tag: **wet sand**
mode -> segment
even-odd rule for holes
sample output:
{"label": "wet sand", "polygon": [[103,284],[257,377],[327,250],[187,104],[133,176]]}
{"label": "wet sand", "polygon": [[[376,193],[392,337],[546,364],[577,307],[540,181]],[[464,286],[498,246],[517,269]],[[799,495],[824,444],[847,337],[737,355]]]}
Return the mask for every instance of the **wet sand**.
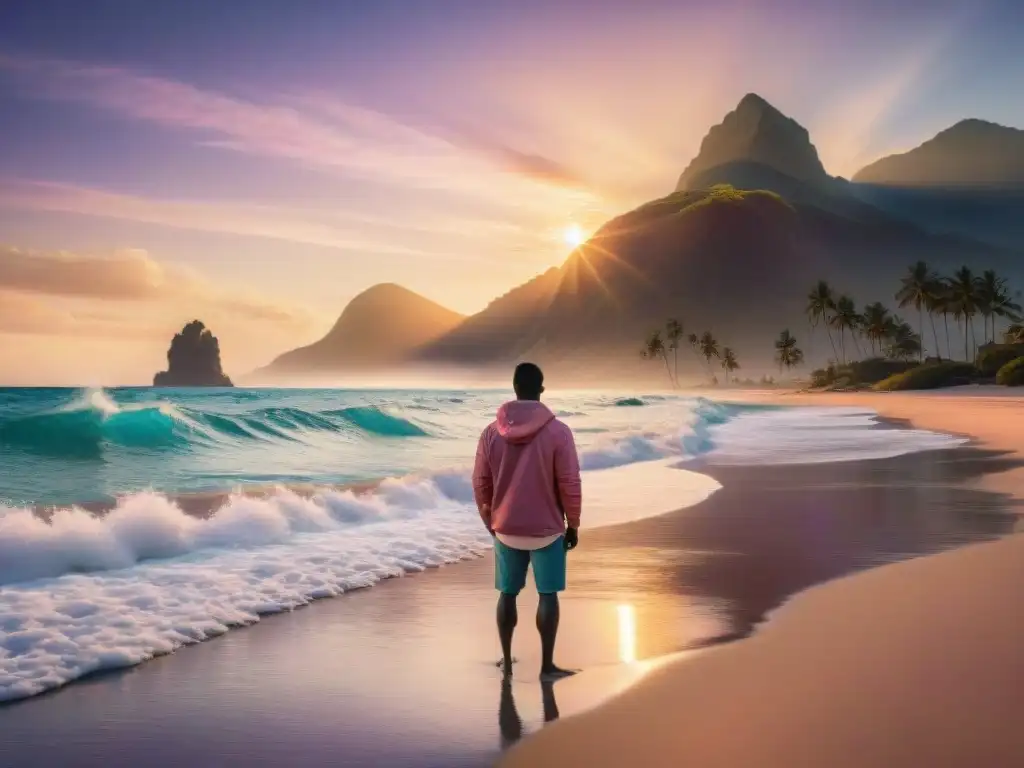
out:
{"label": "wet sand", "polygon": [[532,618],[537,596],[530,590],[522,596],[515,651],[519,659],[514,684],[505,691],[493,663],[497,656],[490,557],[396,580],[284,614],[123,672],[95,677],[39,697],[0,708],[0,766],[270,766],[453,766],[490,764],[506,748],[557,715],[568,725],[566,717],[593,707],[643,676],[661,674],[665,655],[679,652],[697,666],[723,643],[747,636],[760,620],[796,591],[854,571],[1005,535],[1017,522],[1006,496],[980,488],[980,479],[1020,465],[1020,461],[999,452],[966,448],[883,460],[808,466],[749,468],[686,465],[715,477],[724,487],[696,506],[656,518],[581,534],[581,547],[570,555],[570,589],[563,598],[560,663],[586,671],[545,690],[536,680],[540,652]]}
{"label": "wet sand", "polygon": [[[1019,721],[1024,662],[1024,616],[1019,589],[1024,580],[1024,534],[1018,521],[1013,535],[871,570],[814,587],[792,598],[749,638],[709,650],[698,659],[671,659],[621,695],[575,718],[563,720],[516,747],[501,764],[511,766],[618,765],[792,768],[885,768],[914,765],[948,768],[1024,765],[1024,735]],[[923,503],[916,512],[936,536],[955,542],[953,519],[987,514],[977,491],[1015,515],[1024,511],[1024,399],[1012,392],[965,388],[961,391],[910,394],[754,395],[742,399],[805,405],[857,405],[912,422],[915,426],[969,435],[991,452],[992,471],[962,475],[963,488],[972,493],[953,504]],[[902,490],[929,496],[945,483],[940,461],[934,478],[921,485],[896,481]],[[863,511],[888,519],[888,488],[877,487],[874,504]]]}

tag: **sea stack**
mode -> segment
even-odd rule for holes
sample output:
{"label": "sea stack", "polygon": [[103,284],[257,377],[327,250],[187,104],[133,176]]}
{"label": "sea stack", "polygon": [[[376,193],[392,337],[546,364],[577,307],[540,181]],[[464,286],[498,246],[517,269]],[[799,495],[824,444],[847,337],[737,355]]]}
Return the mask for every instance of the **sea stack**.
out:
{"label": "sea stack", "polygon": [[154,387],[233,387],[232,381],[222,371],[218,340],[201,321],[195,320],[185,325],[181,332],[175,335],[167,352],[168,370],[157,373],[154,378]]}

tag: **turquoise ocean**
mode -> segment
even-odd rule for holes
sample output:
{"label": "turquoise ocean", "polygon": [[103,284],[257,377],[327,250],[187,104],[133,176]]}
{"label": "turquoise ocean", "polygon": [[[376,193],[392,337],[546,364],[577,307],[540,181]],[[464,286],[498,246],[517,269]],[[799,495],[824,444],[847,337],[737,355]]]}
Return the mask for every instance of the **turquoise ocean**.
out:
{"label": "turquoise ocean", "polygon": [[[128,666],[258,620],[262,616],[405,574],[483,554],[491,543],[476,514],[469,475],[477,438],[508,394],[497,390],[157,389],[0,389],[0,702],[35,695],[98,670]],[[682,394],[577,391],[554,394],[544,400],[574,431],[584,476],[584,526],[612,524],[696,504],[719,486],[700,472],[703,466],[827,462],[880,458],[959,445],[960,438],[912,429],[881,429],[875,414],[862,409],[788,408],[728,404]],[[206,516],[187,515],[179,504],[183,495],[228,491],[224,500]],[[345,486],[380,480],[374,491],[357,494]],[[259,498],[230,492],[254,485],[269,491]],[[77,505],[103,502],[110,510],[99,515]]]}

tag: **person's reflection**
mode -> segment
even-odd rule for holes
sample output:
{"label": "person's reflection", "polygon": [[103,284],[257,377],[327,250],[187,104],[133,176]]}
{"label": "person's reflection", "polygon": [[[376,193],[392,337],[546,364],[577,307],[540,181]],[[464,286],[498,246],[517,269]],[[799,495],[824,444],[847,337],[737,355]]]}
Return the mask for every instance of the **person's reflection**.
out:
{"label": "person's reflection", "polygon": [[[511,680],[505,678],[502,682],[498,721],[501,738],[501,749],[507,749],[523,736],[523,724],[517,710],[512,690]],[[559,712],[554,693],[554,682],[541,682],[544,723],[549,723],[559,718]]]}
{"label": "person's reflection", "polygon": [[502,682],[498,721],[501,737],[501,749],[506,749],[522,737],[523,727],[521,719],[517,711],[512,691],[511,679],[505,678]]}
{"label": "person's reflection", "polygon": [[559,713],[553,690],[554,683],[550,681],[541,683],[544,720],[547,724],[559,718]]}

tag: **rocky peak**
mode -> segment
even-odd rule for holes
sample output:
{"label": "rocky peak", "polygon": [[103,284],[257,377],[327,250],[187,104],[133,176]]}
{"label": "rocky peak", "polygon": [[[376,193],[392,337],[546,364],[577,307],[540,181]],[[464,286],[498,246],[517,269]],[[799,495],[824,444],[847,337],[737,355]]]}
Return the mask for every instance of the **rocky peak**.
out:
{"label": "rocky peak", "polygon": [[[828,178],[806,129],[798,123],[785,115],[757,94],[748,93],[740,101],[735,109],[727,114],[721,123],[712,127],[703,140],[699,152],[680,177],[677,190],[685,190],[705,186],[717,180],[708,176],[718,167],[739,164],[755,164],[769,167],[801,182],[825,182]],[[725,177],[717,181],[730,181]]]}

